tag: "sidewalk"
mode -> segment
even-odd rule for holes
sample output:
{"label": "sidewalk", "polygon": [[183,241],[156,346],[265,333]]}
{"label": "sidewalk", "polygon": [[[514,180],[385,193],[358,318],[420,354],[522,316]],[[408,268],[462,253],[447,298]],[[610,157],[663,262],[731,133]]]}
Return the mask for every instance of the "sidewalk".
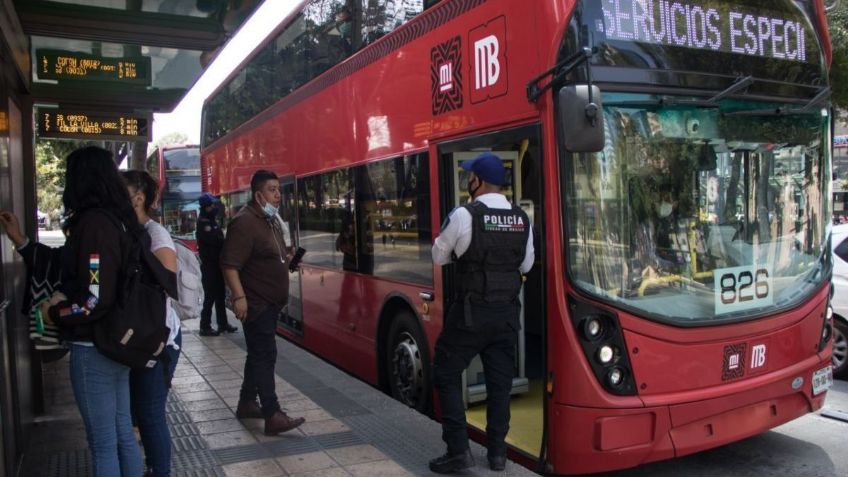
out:
{"label": "sidewalk", "polygon": [[[272,477],[276,476],[335,477],[430,476],[426,461],[444,452],[439,424],[395,401],[376,389],[352,377],[286,341],[278,338],[277,390],[281,404],[290,415],[305,417],[307,422],[299,428],[276,437],[263,436],[263,420],[237,420],[234,416],[245,358],[243,333],[217,337],[198,337],[197,332],[198,320],[183,322],[183,350],[175,375],[168,405],[168,419],[171,426],[174,452],[172,460],[173,476]],[[67,359],[45,367],[47,412],[34,429],[22,475],[60,477],[89,475],[85,435],[70,387]],[[461,475],[523,476],[536,475],[510,461],[505,472],[488,471],[484,447],[471,443],[478,465]]]}

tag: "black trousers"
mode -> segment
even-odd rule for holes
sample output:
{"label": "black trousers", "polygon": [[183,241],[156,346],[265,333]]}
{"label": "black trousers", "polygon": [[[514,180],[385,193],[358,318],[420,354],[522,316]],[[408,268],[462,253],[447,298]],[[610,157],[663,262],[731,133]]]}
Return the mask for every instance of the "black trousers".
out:
{"label": "black trousers", "polygon": [[281,409],[275,390],[275,365],[277,356],[276,339],[276,327],[280,308],[275,306],[269,306],[254,315],[249,312],[243,326],[247,350],[247,358],[245,364],[243,382],[240,393],[240,401],[252,401],[259,397],[263,415],[268,418]]}
{"label": "black trousers", "polygon": [[434,381],[438,391],[442,414],[442,437],[451,455],[461,453],[469,448],[466,424],[461,375],[475,355],[480,355],[483,364],[487,391],[487,443],[490,455],[506,455],[505,438],[509,429],[510,412],[509,401],[515,369],[515,351],[519,322],[520,304],[514,303],[471,305],[472,321],[470,327],[466,322],[463,302],[452,305],[445,319],[444,327],[435,345],[434,370]]}
{"label": "black trousers", "polygon": [[211,322],[212,306],[215,306],[217,324],[219,330],[226,328],[229,324],[227,318],[225,304],[225,284],[221,268],[216,264],[209,265],[201,265],[202,280],[202,284],[204,291],[204,301],[201,313],[200,324],[200,329],[211,329]]}

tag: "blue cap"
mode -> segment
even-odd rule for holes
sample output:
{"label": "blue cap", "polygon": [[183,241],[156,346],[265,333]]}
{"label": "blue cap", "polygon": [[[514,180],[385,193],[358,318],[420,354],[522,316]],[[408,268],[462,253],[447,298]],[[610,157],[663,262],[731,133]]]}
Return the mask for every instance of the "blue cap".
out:
{"label": "blue cap", "polygon": [[496,155],[490,152],[484,152],[472,160],[464,161],[461,166],[464,170],[472,172],[483,181],[490,184],[498,186],[503,186],[506,181],[506,171],[500,158]]}
{"label": "blue cap", "polygon": [[219,202],[219,199],[215,196],[207,192],[199,197],[198,201],[201,207],[205,207]]}

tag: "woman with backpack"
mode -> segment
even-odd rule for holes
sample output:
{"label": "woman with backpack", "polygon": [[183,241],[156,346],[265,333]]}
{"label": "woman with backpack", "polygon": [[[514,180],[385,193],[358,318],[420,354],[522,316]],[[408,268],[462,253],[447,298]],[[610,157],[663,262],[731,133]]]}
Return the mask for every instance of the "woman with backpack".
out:
{"label": "woman with backpack", "polygon": [[[144,449],[148,471],[145,475],[160,477],[170,476],[171,458],[171,439],[166,417],[166,403],[171,380],[179,357],[181,340],[180,321],[169,298],[166,315],[160,318],[165,320],[170,331],[164,359],[160,359],[153,368],[131,369],[130,378],[131,406],[139,431]],[[158,182],[145,171],[133,170],[123,173],[130,199],[138,221],[147,231],[151,239],[151,251],[168,270],[177,272],[177,256],[174,242],[166,229],[150,217],[159,192]]]}
{"label": "woman with backpack", "polygon": [[115,319],[111,313],[118,303],[122,262],[129,234],[139,236],[146,232],[139,224],[111,153],[99,147],[85,147],[72,152],[67,159],[63,200],[69,237],[63,254],[61,288],[41,305],[45,322],[59,325],[61,339],[70,346],[70,374],[73,390],[85,427],[88,444],[92,455],[92,476],[97,477],[137,477],[142,474],[141,454],[132,428],[130,410],[129,367],[105,356],[94,345],[95,328],[100,320]]}

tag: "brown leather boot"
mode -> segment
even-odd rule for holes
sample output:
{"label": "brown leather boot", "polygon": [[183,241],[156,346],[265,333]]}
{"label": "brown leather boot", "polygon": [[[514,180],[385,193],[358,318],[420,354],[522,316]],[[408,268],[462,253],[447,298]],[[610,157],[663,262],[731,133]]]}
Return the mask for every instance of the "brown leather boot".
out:
{"label": "brown leather boot", "polygon": [[265,420],[264,434],[267,436],[273,436],[296,428],[306,421],[303,417],[295,418],[290,417],[282,411],[277,411],[275,414]]}
{"label": "brown leather boot", "polygon": [[239,419],[252,419],[250,418],[260,419],[264,417],[261,411],[259,404],[255,401],[239,401],[236,412],[236,417]]}

